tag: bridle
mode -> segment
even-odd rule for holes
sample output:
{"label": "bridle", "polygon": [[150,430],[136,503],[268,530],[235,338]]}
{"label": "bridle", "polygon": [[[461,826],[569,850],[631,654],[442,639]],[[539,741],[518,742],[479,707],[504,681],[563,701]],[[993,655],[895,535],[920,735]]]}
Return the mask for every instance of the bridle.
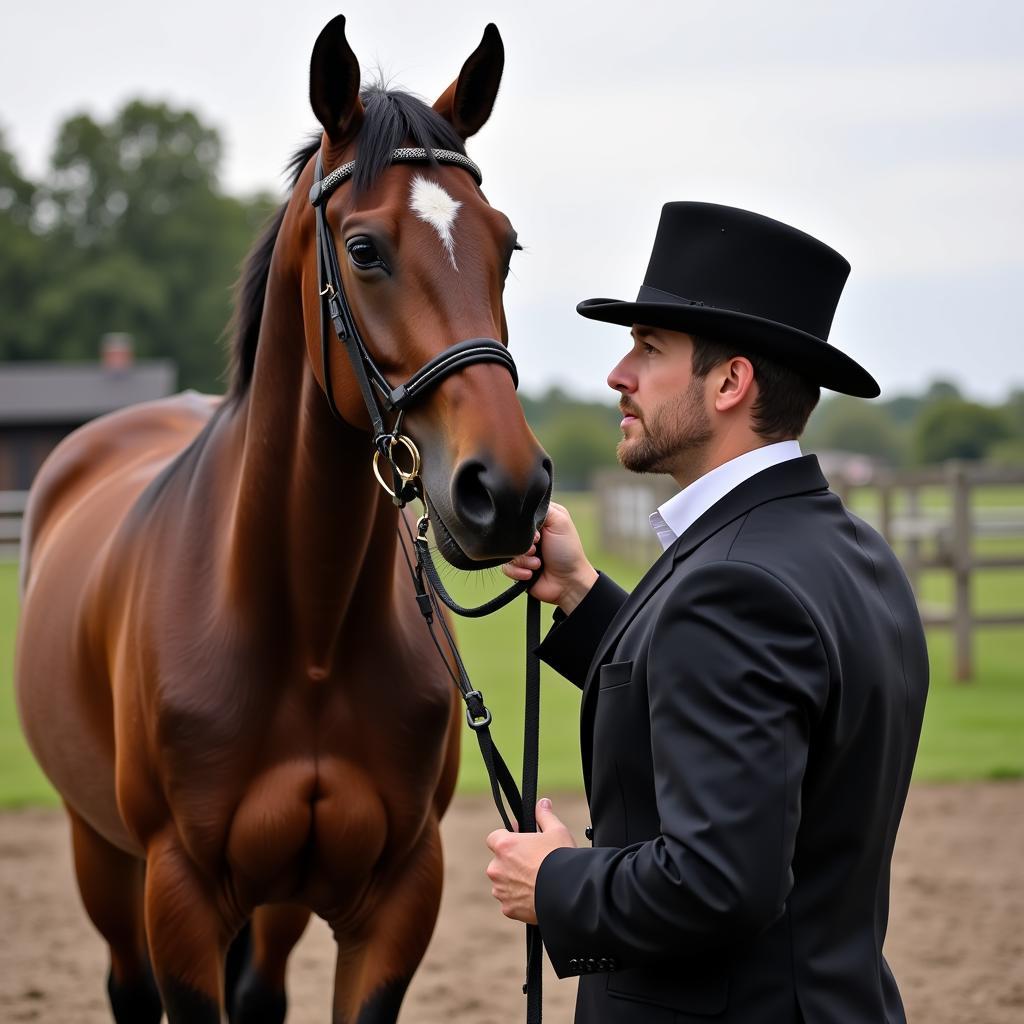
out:
{"label": "bridle", "polygon": [[[363,342],[345,292],[336,249],[326,216],[327,201],[333,192],[353,175],[356,161],[351,161],[323,176],[322,153],[317,153],[315,179],[308,198],[316,211],[316,229],[321,320],[321,357],[324,385],[329,407],[336,418],[342,419],[334,398],[330,370],[330,340],[328,320],[347,351],[372,425],[375,452],[374,466],[378,479],[391,493],[396,505],[403,506],[408,499],[402,495],[417,476],[420,464],[419,454],[412,440],[400,432],[402,418],[406,409],[449,376],[475,363],[494,362],[505,366],[518,387],[518,375],[513,357],[499,340],[488,338],[474,338],[457,342],[431,358],[404,383],[393,388],[379,368]],[[476,164],[463,154],[447,150],[428,150],[421,148],[399,148],[392,152],[391,163],[425,163],[431,161],[463,168],[481,185],[483,177]],[[395,457],[396,444],[404,447],[412,460],[412,469],[401,469]],[[381,457],[391,465],[394,488],[387,487],[380,475],[379,464]],[[385,426],[384,413],[397,412],[394,426],[389,431]]]}
{"label": "bridle", "polygon": [[[521,794],[490,734],[491,714],[480,691],[473,687],[438,602],[460,616],[481,617],[504,607],[532,585],[533,580],[515,583],[501,594],[477,608],[465,608],[449,596],[432,561],[428,543],[429,513],[422,480],[420,454],[413,440],[400,431],[405,410],[451,375],[477,363],[492,362],[505,366],[518,387],[518,375],[512,355],[498,339],[474,338],[456,342],[430,359],[401,385],[392,387],[363,342],[345,292],[336,248],[326,215],[327,199],[356,169],[353,160],[323,175],[322,152],[318,152],[309,200],[315,210],[322,372],[329,409],[336,418],[346,423],[335,403],[330,371],[330,323],[349,356],[373,430],[373,472],[399,510],[399,519],[415,551],[415,565],[400,534],[401,547],[416,593],[417,603],[438,653],[466,705],[466,719],[477,738],[488,773],[493,799],[506,829],[513,831],[513,818],[520,832],[536,831],[535,808],[537,794],[540,667],[534,651],[540,643],[540,601],[527,597],[525,729]],[[527,1024],[541,1024],[541,973],[543,953],[538,927],[527,925],[527,975],[523,990],[527,997]],[[404,147],[393,150],[390,163],[433,163],[463,168],[481,185],[483,176],[475,163],[463,154],[448,150]],[[424,504],[414,538],[403,510],[415,498]],[[380,465],[382,458],[391,470],[391,485],[383,478]],[[404,468],[398,460],[398,449],[404,449],[412,464]],[[450,660],[433,630],[438,624],[449,652]],[[391,429],[386,428],[385,413],[397,413]]]}

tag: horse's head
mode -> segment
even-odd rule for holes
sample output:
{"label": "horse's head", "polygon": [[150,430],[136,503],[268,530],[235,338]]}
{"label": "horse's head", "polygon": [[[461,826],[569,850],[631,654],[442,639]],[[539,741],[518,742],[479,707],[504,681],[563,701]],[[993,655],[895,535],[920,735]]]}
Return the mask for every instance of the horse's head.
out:
{"label": "horse's head", "polygon": [[[464,141],[486,123],[498,89],[504,58],[500,36],[492,24],[456,79],[432,107],[408,95],[376,87],[360,92],[360,67],[345,37],[343,16],[326,25],[313,50],[310,81],[311,105],[324,131],[319,151],[324,175],[354,159],[354,174],[325,201],[326,223],[337,253],[342,287],[358,331],[372,360],[394,388],[459,340],[495,339],[508,346],[502,291],[518,238],[507,217],[489,204],[471,172],[452,163],[392,163],[392,153],[401,146],[464,153]],[[527,549],[545,512],[551,489],[551,465],[525,421],[508,366],[486,360],[462,366],[416,399],[405,412],[401,432],[410,436],[423,456],[421,473],[440,549],[445,558],[461,568],[481,568],[499,563]],[[348,424],[369,431],[371,424],[352,364],[330,325],[329,355],[324,369],[314,212],[308,204],[302,214],[303,264],[301,273],[307,349],[315,374]],[[314,159],[304,171],[296,191],[301,199],[314,183]]]}

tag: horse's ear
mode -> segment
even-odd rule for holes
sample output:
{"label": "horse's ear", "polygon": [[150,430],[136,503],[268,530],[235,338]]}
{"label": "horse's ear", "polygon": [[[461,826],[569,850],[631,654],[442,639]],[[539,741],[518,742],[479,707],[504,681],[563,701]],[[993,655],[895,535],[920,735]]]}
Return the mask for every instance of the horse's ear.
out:
{"label": "horse's ear", "polygon": [[355,135],[362,123],[363,107],[359,94],[360,82],[360,66],[345,36],[345,17],[339,14],[323,28],[314,45],[310,69],[310,100],[313,111],[332,142],[339,143]]}
{"label": "horse's ear", "polygon": [[491,113],[499,87],[504,65],[504,47],[498,30],[493,23],[486,26],[481,42],[464,64],[458,77],[445,91],[434,104],[434,109],[451,123],[460,137],[464,140],[476,133],[487,121]]}

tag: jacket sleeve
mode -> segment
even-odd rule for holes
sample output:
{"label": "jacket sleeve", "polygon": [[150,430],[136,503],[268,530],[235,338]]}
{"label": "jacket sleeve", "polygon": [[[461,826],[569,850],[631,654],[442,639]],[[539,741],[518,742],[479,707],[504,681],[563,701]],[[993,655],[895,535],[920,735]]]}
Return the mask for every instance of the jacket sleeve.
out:
{"label": "jacket sleeve", "polygon": [[542,660],[581,689],[584,685],[591,661],[606,630],[628,595],[608,576],[599,572],[598,579],[577,607],[567,616],[557,608],[554,614],[554,624],[535,652]]}
{"label": "jacket sleeve", "polygon": [[652,629],[647,668],[652,757],[661,835],[627,848],[558,849],[543,860],[537,879],[536,906],[543,939],[559,977],[574,973],[570,959],[609,958],[619,968],[639,967],[745,939],[764,929],[780,915],[792,884],[791,864],[800,816],[800,796],[810,732],[827,699],[828,663],[815,624],[791,591],[765,570],[747,563],[717,562],[690,571],[669,596]]}

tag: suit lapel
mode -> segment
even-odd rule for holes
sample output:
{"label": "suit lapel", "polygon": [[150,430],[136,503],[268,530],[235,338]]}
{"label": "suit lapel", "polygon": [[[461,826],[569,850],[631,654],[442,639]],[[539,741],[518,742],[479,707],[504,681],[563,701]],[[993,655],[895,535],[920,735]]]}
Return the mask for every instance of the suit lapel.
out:
{"label": "suit lapel", "polygon": [[593,715],[599,670],[614,649],[625,630],[647,602],[671,574],[676,565],[727,525],[766,501],[827,489],[829,484],[821,472],[816,455],[806,455],[768,468],[742,482],[705,512],[661,555],[623,604],[605,632],[589,668],[581,703],[581,751],[586,788],[589,797],[592,755]]}

